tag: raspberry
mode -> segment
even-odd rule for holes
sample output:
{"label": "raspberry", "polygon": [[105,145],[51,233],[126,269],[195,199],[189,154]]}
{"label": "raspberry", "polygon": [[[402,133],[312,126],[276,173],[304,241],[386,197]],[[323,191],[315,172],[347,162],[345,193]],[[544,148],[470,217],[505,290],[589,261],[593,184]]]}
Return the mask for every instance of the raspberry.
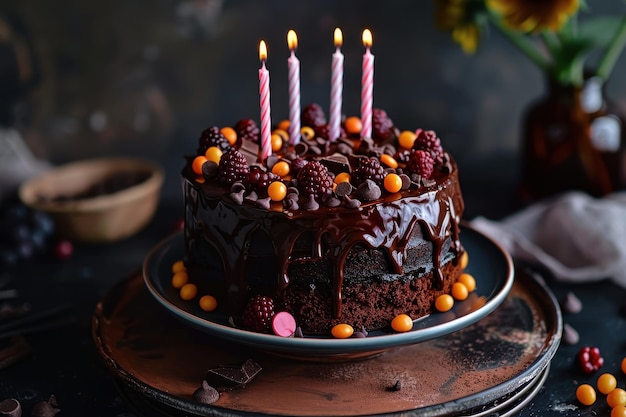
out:
{"label": "raspberry", "polygon": [[264,170],[260,167],[255,165],[251,167],[249,172],[246,178],[244,179],[244,183],[249,190],[259,190],[261,189],[266,190],[270,183],[274,181],[280,180],[280,176],[270,172]]}
{"label": "raspberry", "polygon": [[319,197],[330,194],[332,191],[333,179],[326,166],[317,161],[310,161],[302,168],[300,170],[297,177],[299,188],[306,193],[315,197]]}
{"label": "raspberry", "polygon": [[580,369],[587,375],[591,375],[602,367],[604,360],[600,354],[600,350],[596,347],[585,346],[580,349],[577,355],[577,359]]}
{"label": "raspberry", "polygon": [[242,325],[246,328],[253,331],[261,333],[266,333],[270,331],[272,319],[275,313],[273,300],[270,297],[262,295],[255,295],[247,303],[242,314]]}
{"label": "raspberry", "polygon": [[441,164],[443,161],[444,152],[440,141],[435,132],[431,130],[426,131],[420,130],[414,142],[413,149],[420,150],[424,150],[429,152],[433,159],[436,164]]}
{"label": "raspberry", "polygon": [[432,174],[434,166],[434,161],[431,155],[427,151],[421,150],[412,150],[410,158],[406,166],[406,170],[411,173],[419,175],[425,179],[429,179]]}
{"label": "raspberry", "polygon": [[373,156],[369,158],[360,158],[358,166],[354,170],[351,177],[354,185],[358,187],[368,179],[374,181],[377,185],[381,186],[383,183],[385,175],[384,169],[381,165],[379,160]]}
{"label": "raspberry", "polygon": [[259,139],[260,131],[255,121],[251,119],[242,119],[236,123],[234,128],[237,133],[238,138],[238,142],[242,140],[248,140],[254,143],[259,143]]}
{"label": "raspberry", "polygon": [[390,119],[385,111],[380,109],[373,109],[372,114],[372,138],[379,142],[385,142],[394,138],[395,134],[393,121]]}
{"label": "raspberry", "polygon": [[237,150],[234,149],[222,155],[219,165],[218,174],[218,178],[219,182],[225,185],[231,185],[236,182],[244,180],[248,175],[250,171],[250,168],[244,155]]}
{"label": "raspberry", "polygon": [[216,126],[213,126],[206,129],[202,132],[200,137],[198,141],[198,147],[197,154],[201,155],[205,154],[207,149],[214,146],[219,148],[223,153],[227,152],[232,149],[230,144],[224,135],[220,132],[220,128]]}
{"label": "raspberry", "polygon": [[319,104],[314,103],[308,105],[303,109],[301,117],[303,125],[313,127],[313,128],[327,124],[325,114],[323,110]]}

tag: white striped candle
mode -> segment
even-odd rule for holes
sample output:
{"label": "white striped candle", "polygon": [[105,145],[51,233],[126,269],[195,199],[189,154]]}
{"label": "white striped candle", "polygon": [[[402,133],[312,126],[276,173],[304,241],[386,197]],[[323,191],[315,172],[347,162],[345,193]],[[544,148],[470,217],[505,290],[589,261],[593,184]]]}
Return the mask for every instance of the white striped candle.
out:
{"label": "white striped candle", "polygon": [[290,56],[288,59],[288,74],[289,96],[289,143],[292,145],[296,145],[300,139],[300,134],[301,122],[300,117],[301,109],[300,86],[300,62],[295,54],[298,44],[297,36],[294,30],[289,30],[287,37],[288,46],[291,52]]}
{"label": "white striped candle", "polygon": [[336,50],[332,57],[331,72],[331,88],[330,107],[329,130],[329,139],[332,141],[336,140],[340,135],[340,129],[342,106],[342,99],[344,63],[344,55],[342,54],[340,49],[343,41],[341,29],[336,28],[334,32],[334,43]]}
{"label": "white striped candle", "polygon": [[374,59],[374,55],[372,55],[370,49],[372,45],[372,35],[369,29],[364,29],[362,36],[362,40],[366,50],[365,54],[363,55],[362,70],[361,108],[361,119],[362,125],[361,138],[371,138],[372,128],[372,114],[373,92]]}
{"label": "white striped candle", "polygon": [[262,64],[259,70],[259,82],[260,104],[260,109],[261,127],[260,131],[261,141],[261,161],[265,161],[270,155],[272,151],[271,142],[271,125],[270,92],[269,84],[270,82],[270,76],[265,64],[267,57],[267,49],[265,41],[261,40],[259,46],[259,57]]}

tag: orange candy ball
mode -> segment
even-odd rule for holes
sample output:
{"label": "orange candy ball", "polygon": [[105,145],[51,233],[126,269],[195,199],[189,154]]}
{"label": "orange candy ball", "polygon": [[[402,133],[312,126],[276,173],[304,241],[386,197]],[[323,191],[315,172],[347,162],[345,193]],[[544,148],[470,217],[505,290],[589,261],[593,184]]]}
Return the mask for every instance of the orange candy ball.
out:
{"label": "orange candy ball", "polygon": [[455,299],[461,301],[467,299],[469,293],[468,289],[464,284],[460,282],[455,282],[457,283],[454,283],[451,290],[451,294],[454,298]]}
{"label": "orange candy ball", "polygon": [[188,274],[186,270],[182,270],[177,272],[172,276],[171,283],[172,287],[179,289],[183,287],[184,285],[188,283],[189,279],[189,278]]}
{"label": "orange candy ball", "polygon": [[621,364],[621,368],[622,372],[626,374],[626,358],[625,356],[622,360]]}
{"label": "orange candy ball", "polygon": [[196,297],[197,293],[197,287],[195,284],[191,283],[187,283],[180,288],[180,297],[184,300],[191,300]]}
{"label": "orange candy ball", "polygon": [[589,406],[595,403],[596,399],[596,391],[591,385],[587,384],[582,384],[577,387],[576,392],[576,397],[579,402],[585,406]]}
{"label": "orange candy ball", "polygon": [[281,177],[284,177],[288,175],[290,171],[290,164],[284,161],[278,161],[272,168],[272,173],[277,175]]}
{"label": "orange candy ball", "polygon": [[617,384],[617,380],[612,374],[608,373],[604,373],[598,377],[597,384],[597,388],[599,392],[603,394],[607,394],[616,388]]}
{"label": "orange candy ball", "polygon": [[411,317],[406,314],[400,314],[392,320],[391,325],[392,329],[398,332],[406,332],[412,329],[413,325],[413,321],[412,321]]}
{"label": "orange candy ball", "polygon": [[451,295],[447,294],[443,294],[436,298],[435,303],[435,307],[438,311],[442,312],[446,312],[450,310],[454,305],[454,299]]}
{"label": "orange candy ball", "polygon": [[391,173],[384,177],[384,187],[387,191],[391,193],[395,193],[401,190],[402,186],[402,180],[399,175],[392,173]]}
{"label": "orange candy ball", "polygon": [[202,175],[202,167],[204,163],[208,161],[208,160],[205,155],[200,155],[196,157],[195,157],[192,163],[192,169],[194,173],[198,175]]}
{"label": "orange candy ball", "polygon": [[612,408],[611,412],[610,417],[626,417],[626,406],[623,406],[619,405],[613,408]]}
{"label": "orange candy ball", "polygon": [[179,271],[186,270],[186,268],[183,261],[182,260],[178,260],[172,264],[172,268],[171,269],[172,273],[175,273]]}
{"label": "orange candy ball", "polygon": [[217,307],[217,301],[215,297],[210,295],[203,295],[199,300],[199,304],[200,308],[204,311],[210,312],[215,310]]}
{"label": "orange candy ball", "polygon": [[467,288],[468,292],[471,292],[475,290],[476,286],[476,282],[475,278],[471,275],[467,273],[463,273],[458,277],[457,282],[462,283]]}
{"label": "orange candy ball", "polygon": [[362,129],[362,123],[360,118],[356,116],[352,116],[347,118],[346,117],[344,124],[344,128],[347,134],[360,134],[360,133]]}
{"label": "orange candy ball", "polygon": [[391,168],[395,169],[398,167],[398,163],[391,155],[387,154],[382,154],[380,158],[380,162],[385,165]]}
{"label": "orange candy ball", "polygon": [[271,146],[273,151],[276,152],[280,150],[282,148],[283,144],[283,139],[280,135],[276,133],[272,133],[271,138]]}
{"label": "orange candy ball", "polygon": [[231,127],[227,126],[220,129],[220,133],[226,138],[230,145],[235,145],[237,141],[237,135],[236,131]]}
{"label": "orange candy ball", "polygon": [[469,256],[467,251],[464,251],[461,257],[461,268],[464,269],[466,268],[469,262]]}
{"label": "orange candy ball", "polygon": [[398,138],[398,142],[401,147],[405,149],[410,149],[413,147],[416,137],[416,136],[415,132],[411,131],[402,131],[399,136]]}
{"label": "orange candy ball", "polygon": [[284,119],[278,123],[277,128],[286,132],[287,131],[288,131],[290,125],[290,121],[288,119]]}
{"label": "orange candy ball", "polygon": [[351,177],[349,173],[345,172],[341,172],[335,176],[334,181],[335,184],[338,184],[342,182],[350,182]]}
{"label": "orange candy ball", "polygon": [[272,201],[282,201],[285,197],[287,193],[287,188],[285,184],[280,181],[273,181],[268,187],[268,195]]}
{"label": "orange candy ball", "polygon": [[621,388],[615,388],[607,394],[606,400],[609,407],[613,408],[619,406],[626,406],[626,391]]}
{"label": "orange candy ball", "polygon": [[343,339],[351,337],[353,335],[354,331],[353,327],[347,324],[336,324],[331,330],[331,332],[332,336],[338,339]]}
{"label": "orange candy ball", "polygon": [[217,164],[219,164],[221,158],[223,153],[221,149],[215,146],[211,146],[213,147],[209,147],[205,153],[205,157],[206,157],[208,161],[211,161]]}

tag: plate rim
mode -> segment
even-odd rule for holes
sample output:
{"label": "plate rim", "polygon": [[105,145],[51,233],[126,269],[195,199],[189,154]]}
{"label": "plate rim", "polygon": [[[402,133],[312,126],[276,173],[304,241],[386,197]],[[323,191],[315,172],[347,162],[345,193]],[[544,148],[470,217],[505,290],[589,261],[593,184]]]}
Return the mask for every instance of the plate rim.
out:
{"label": "plate rim", "polygon": [[474,323],[494,311],[506,298],[512,287],[514,279],[514,266],[511,256],[502,245],[480,231],[462,222],[461,229],[477,236],[493,246],[502,257],[507,268],[506,275],[502,280],[500,287],[496,286],[495,291],[483,306],[464,315],[440,324],[403,333],[394,333],[363,338],[340,339],[311,337],[299,338],[294,337],[286,338],[270,334],[258,333],[229,326],[205,319],[177,306],[155,286],[158,279],[150,277],[149,270],[151,263],[164,251],[170,249],[169,245],[174,241],[182,238],[183,232],[179,231],[161,240],[145,257],[142,266],[142,278],[152,297],[170,313],[196,328],[220,338],[266,351],[268,353],[295,355],[306,353],[316,356],[339,356],[347,354],[369,352],[373,354],[393,348],[422,342],[455,332]]}

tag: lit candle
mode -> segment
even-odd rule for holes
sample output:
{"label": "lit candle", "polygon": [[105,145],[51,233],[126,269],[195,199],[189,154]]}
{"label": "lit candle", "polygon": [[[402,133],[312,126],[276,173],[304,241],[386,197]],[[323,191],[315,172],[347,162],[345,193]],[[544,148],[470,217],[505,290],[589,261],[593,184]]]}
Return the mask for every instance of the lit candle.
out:
{"label": "lit candle", "polygon": [[362,40],[366,50],[365,54],[363,55],[362,72],[361,108],[361,118],[362,126],[361,137],[370,138],[372,131],[372,113],[373,91],[374,56],[371,54],[370,49],[372,45],[372,35],[369,29],[364,29],[362,36]]}
{"label": "lit candle", "polygon": [[271,125],[270,102],[270,93],[269,84],[270,80],[269,71],[266,69],[265,62],[267,58],[267,48],[265,42],[261,39],[259,46],[259,58],[262,64],[259,70],[259,82],[260,104],[261,130],[260,132],[261,138],[261,161],[265,161],[267,157],[271,155]]}
{"label": "lit candle", "polygon": [[300,96],[300,63],[295,54],[298,44],[297,36],[294,30],[289,30],[287,37],[288,46],[291,52],[290,56],[288,59],[288,74],[289,96],[289,144],[294,145],[300,141],[300,129],[301,125],[300,116],[301,109]]}
{"label": "lit candle", "polygon": [[330,107],[329,132],[330,140],[333,141],[337,139],[340,135],[340,127],[342,107],[343,74],[344,70],[343,65],[344,61],[344,57],[340,50],[343,41],[341,29],[336,28],[334,32],[334,43],[336,50],[332,57],[331,74],[331,88]]}

